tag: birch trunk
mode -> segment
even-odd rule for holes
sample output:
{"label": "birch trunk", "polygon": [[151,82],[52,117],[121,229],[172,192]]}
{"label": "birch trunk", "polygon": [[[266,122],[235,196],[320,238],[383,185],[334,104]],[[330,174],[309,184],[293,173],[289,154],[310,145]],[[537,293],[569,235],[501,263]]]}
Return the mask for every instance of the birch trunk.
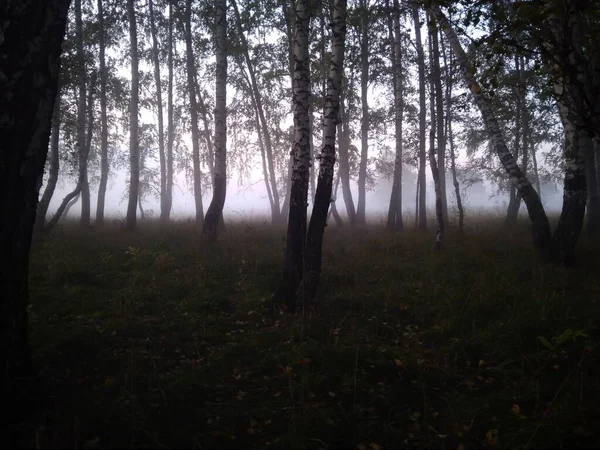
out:
{"label": "birch trunk", "polygon": [[[261,152],[261,158],[263,174],[263,178],[269,201],[272,216],[271,218],[271,222],[274,223],[276,222],[276,217],[274,214],[275,210],[275,206],[271,188],[270,186],[267,165],[264,143],[262,137],[262,135],[259,131],[258,135],[260,154]],[[259,121],[258,113],[255,108],[255,118],[257,125]]]}
{"label": "birch trunk", "polygon": [[215,170],[213,196],[207,212],[203,228],[203,235],[209,242],[213,242],[217,239],[219,220],[221,218],[226,196],[226,154],[227,148],[226,105],[227,61],[227,11],[226,0],[218,0],[216,4],[216,68],[215,109]]}
{"label": "birch trunk", "polygon": [[484,95],[480,86],[475,77],[475,71],[468,58],[456,34],[439,6],[433,3],[428,7],[443,31],[455,54],[466,82],[482,115],[486,128],[499,159],[527,206],[532,225],[532,230],[534,245],[537,251],[546,258],[551,256],[551,241],[550,226],[544,209],[537,193],[525,175],[521,170],[506,144],[501,132],[496,116],[490,103]]}
{"label": "birch trunk", "polygon": [[140,214],[141,220],[144,221],[146,217],[145,216],[145,212],[143,208],[142,201],[142,195],[138,196],[138,207]]}
{"label": "birch trunk", "polygon": [[311,203],[314,205],[316,192],[315,177],[315,170],[316,160],[315,156],[314,133],[314,99],[312,95],[309,101],[310,137],[310,172],[309,176],[310,198]]}
{"label": "birch trunk", "polygon": [[87,158],[85,157],[86,137],[86,104],[87,80],[84,54],[81,0],[74,0],[75,24],[75,35],[78,89],[77,137],[80,147],[83,151],[79,155],[79,175],[82,203],[82,207],[80,221],[80,226],[89,226],[90,220],[90,201],[87,168]]}
{"label": "birch trunk", "polygon": [[[53,216],[43,228],[43,233],[50,233],[63,215],[66,216],[70,210],[82,196],[82,190],[87,180],[87,172],[83,169],[87,168],[87,163],[90,151],[93,126],[93,106],[92,102],[93,96],[93,91],[95,83],[95,76],[92,76],[90,84],[90,91],[88,94],[88,109],[87,113],[88,119],[88,131],[86,135],[85,124],[86,111],[83,115],[84,121],[83,137],[84,141],[83,146],[79,146],[79,143],[76,144],[76,152],[78,155],[78,180],[75,189],[65,196]],[[85,102],[85,94],[84,96],[84,104]]]}
{"label": "birch trunk", "polygon": [[[517,81],[517,86],[515,90],[515,102],[516,106],[515,115],[515,143],[513,153],[514,158],[518,161],[521,151],[521,142],[523,118],[526,106],[524,103],[525,98],[523,86],[523,80],[522,69],[519,56],[515,56],[515,69]],[[510,187],[509,200],[506,217],[502,228],[506,231],[514,227],[517,221],[519,211],[521,204],[521,198],[517,193],[514,184]],[[523,128],[523,148],[525,152],[525,131]]]}
{"label": "birch trunk", "polygon": [[294,159],[293,152],[293,147],[292,149],[292,153],[288,159],[288,166],[286,182],[285,193],[284,201],[282,207],[282,217],[289,218],[291,191],[292,182],[293,164]]}
{"label": "birch trunk", "polygon": [[358,182],[358,196],[356,216],[356,223],[363,226],[366,222],[366,183],[368,152],[369,111],[367,95],[368,93],[369,71],[369,32],[369,0],[360,0],[361,22],[360,44],[361,56],[361,107],[362,111],[361,124],[361,149],[359,165]]}
{"label": "birch trunk", "polygon": [[443,99],[444,95],[441,81],[440,54],[437,25],[434,20],[429,20],[428,23],[431,46],[432,58],[431,74],[433,78],[433,85],[435,89],[436,106],[437,140],[437,166],[442,206],[442,210],[444,223],[448,223],[448,214],[446,184],[446,139],[444,127],[444,110]]}
{"label": "birch trunk", "polygon": [[[215,185],[215,173],[214,150],[212,135],[210,129],[210,125],[207,108],[197,78],[197,73],[195,73],[195,81],[200,117],[202,121],[204,130],[203,134],[206,144],[206,159],[209,169],[211,180],[211,185],[214,193]],[[226,228],[222,213],[219,218],[219,228],[224,232]]]}
{"label": "birch trunk", "polygon": [[[321,41],[320,50],[320,97],[324,105],[326,100],[327,92],[327,86],[328,78],[326,73],[327,69],[326,64],[326,42],[325,11],[319,11],[319,25]],[[311,104],[311,167],[310,182],[311,196],[314,205],[316,192],[315,165],[314,134],[314,105]],[[328,3],[331,11],[332,4]],[[320,144],[324,146],[324,141]]]}
{"label": "birch trunk", "polygon": [[[527,177],[529,169],[529,151],[531,136],[530,120],[529,107],[527,103],[527,87],[524,80],[527,61],[521,56],[520,59],[520,68],[521,72],[520,77],[521,82],[520,86],[521,90],[522,114],[522,125],[523,129],[522,142],[523,149],[522,160],[522,166],[523,172]],[[522,197],[519,194],[518,199],[518,205],[520,210]]]}
{"label": "birch trunk", "polygon": [[339,105],[342,75],[344,68],[344,56],[346,25],[346,0],[335,0],[333,6],[332,29],[333,40],[332,47],[332,54],[327,84],[328,87],[323,116],[323,146],[321,150],[317,189],[306,242],[305,298],[303,305],[308,307],[314,299],[320,276],[322,259],[322,245],[328,210],[332,200],[332,188],[335,159],[336,126],[339,116]]}
{"label": "birch trunk", "polygon": [[169,222],[172,207],[173,185],[174,170],[173,169],[173,145],[174,141],[173,94],[173,23],[172,0],[169,0],[168,15],[168,86],[167,99],[168,121],[168,130],[166,154],[166,177],[165,208],[161,212],[161,221],[165,222]]}
{"label": "birch trunk", "polygon": [[90,80],[88,88],[87,109],[87,126],[85,148],[84,174],[82,179],[81,192],[82,208],[80,220],[80,227],[89,227],[91,214],[90,207],[90,191],[88,177],[88,164],[94,127],[94,102],[93,104],[95,86],[96,74],[93,73]]}
{"label": "birch trunk", "polygon": [[419,195],[418,200],[418,230],[427,230],[426,181],[426,104],[425,73],[425,63],[424,54],[421,36],[421,25],[419,11],[417,6],[413,6],[412,11],[415,30],[415,40],[417,52],[419,87],[419,154],[418,191]]}
{"label": "birch trunk", "polygon": [[390,29],[390,37],[391,57],[393,69],[394,108],[395,136],[395,157],[392,189],[388,213],[387,226],[388,230],[397,231],[403,229],[402,208],[402,162],[403,154],[402,127],[404,107],[403,94],[402,53],[400,26],[400,8],[398,0],[394,0],[392,17],[390,19],[391,24]]}
{"label": "birch trunk", "polygon": [[[50,233],[54,228],[63,214],[67,213],[75,203],[71,203],[73,200],[78,201],[81,193],[81,179],[82,178],[78,177],[78,181],[73,191],[66,195],[52,217],[45,225],[43,229],[44,234]],[[77,153],[79,154],[84,151],[78,145],[76,148]]]}
{"label": "birch trunk", "polygon": [[343,98],[341,92],[340,105],[340,121],[337,125],[337,133],[339,157],[339,167],[342,189],[342,193],[350,226],[353,227],[356,222],[356,212],[353,199],[350,183],[349,150],[350,141],[349,136],[349,127],[347,115],[345,115]]}
{"label": "birch trunk", "polygon": [[542,3],[541,15],[545,18],[544,25],[551,34],[552,38],[538,39],[538,43],[542,50],[542,54],[548,62],[554,79],[559,81],[563,86],[560,93],[555,92],[556,99],[568,109],[569,119],[576,127],[593,138],[599,138],[600,120],[600,82],[596,53],[589,45],[585,45],[585,32],[582,28],[582,22],[581,18],[582,6],[578,0],[564,0],[562,1],[550,1]]}
{"label": "birch trunk", "polygon": [[542,200],[542,195],[540,178],[538,170],[537,160],[536,149],[532,141],[531,143],[531,147],[530,149],[532,160],[536,185],[536,188],[541,202]]}
{"label": "birch trunk", "polygon": [[2,287],[0,323],[0,415],[9,430],[13,424],[22,425],[35,400],[39,401],[28,342],[29,255],[39,193],[42,183],[59,75],[59,60],[69,4],[69,0],[49,0],[45,2],[21,0],[3,4],[1,51],[2,57],[2,75],[0,82],[0,265],[0,283]]}
{"label": "birch trunk", "polygon": [[64,213],[63,211],[62,216],[60,215],[57,216],[58,218],[63,217],[65,220],[68,219],[68,216],[71,210],[77,203],[80,200],[81,196],[81,192],[80,190],[77,194],[66,203],[66,207],[64,209]]}
{"label": "birch trunk", "polygon": [[529,151],[531,136],[529,106],[527,103],[527,86],[525,80],[526,69],[528,64],[528,60],[525,60],[521,55],[520,59],[521,75],[521,85],[522,111],[523,137],[523,152],[522,161],[524,174],[528,176],[529,168]]}
{"label": "birch trunk", "polygon": [[213,188],[214,189],[215,166],[214,159],[214,148],[208,112],[197,78],[195,81],[199,110],[204,129],[203,133],[207,148],[206,156]]}
{"label": "birch trunk", "polygon": [[293,79],[293,96],[294,136],[293,159],[287,239],[286,261],[283,292],[288,307],[291,311],[298,305],[302,310],[304,297],[303,286],[307,212],[307,203],[310,163],[310,133],[308,107],[310,92],[310,65],[308,44],[310,15],[310,8],[308,0],[297,0],[294,12],[295,21],[293,45],[294,74]]}
{"label": "birch trunk", "polygon": [[137,205],[139,193],[140,173],[140,159],[138,129],[139,97],[139,81],[137,37],[137,30],[135,10],[135,0],[127,0],[127,13],[129,21],[130,46],[131,68],[131,94],[129,110],[130,118],[130,172],[128,205],[125,226],[125,230],[132,230],[136,227],[137,219]]}
{"label": "birch trunk", "polygon": [[[565,166],[563,205],[558,225],[554,235],[554,260],[568,265],[574,260],[574,250],[583,226],[587,196],[585,154],[593,148],[592,140],[570,120],[568,107],[563,103],[559,103],[559,111],[565,134],[564,152]],[[562,86],[558,81],[554,87],[558,91],[562,90]]]}
{"label": "birch trunk", "polygon": [[419,209],[420,181],[420,170],[417,174],[416,186],[415,191],[415,217],[414,230],[418,230],[419,220],[418,222],[420,207]]}
{"label": "birch trunk", "polygon": [[456,156],[454,146],[452,123],[452,100],[453,78],[454,74],[453,65],[453,55],[451,49],[446,57],[446,50],[443,36],[440,29],[440,39],[444,63],[446,70],[446,119],[447,131],[446,135],[450,149],[451,169],[453,183],[458,213],[458,230],[461,234],[464,230],[464,210],[457,173],[456,164]]}
{"label": "birch trunk", "polygon": [[108,133],[107,104],[106,91],[107,75],[105,51],[105,36],[104,19],[103,0],[97,0],[98,13],[99,55],[100,94],[100,120],[101,124],[100,135],[101,139],[100,148],[100,178],[96,211],[96,225],[102,226],[104,223],[104,218],[105,198],[107,186],[109,170],[108,153]]}
{"label": "birch trunk", "polygon": [[186,0],[185,19],[185,30],[186,64],[188,95],[190,107],[190,116],[192,140],[193,185],[194,189],[195,209],[195,221],[198,226],[202,225],[204,218],[202,195],[199,141],[198,112],[195,82],[195,66],[192,42],[191,19],[191,14],[192,0]]}
{"label": "birch trunk", "polygon": [[[432,71],[430,78],[430,115],[431,119],[429,141],[429,159],[430,167],[434,184],[436,221],[437,225],[436,238],[434,248],[438,250],[441,249],[443,240],[445,221],[443,210],[443,205],[440,173],[436,156],[436,134],[439,147],[440,138],[438,122],[440,118],[439,115],[439,104],[436,105],[440,100],[437,94],[435,77],[433,68],[435,67],[432,37],[433,30],[430,27],[429,52],[429,60]],[[430,25],[433,20],[429,20]]]}
{"label": "birch trunk", "polygon": [[265,188],[267,192],[271,211],[271,223],[273,224],[277,223],[279,215],[279,205],[276,205],[273,196],[271,187],[267,161],[265,147],[263,137],[260,131],[260,119],[258,109],[254,97],[252,101],[255,113],[255,119],[259,144],[259,148],[261,153],[261,158]]}
{"label": "birch trunk", "polygon": [[328,221],[330,216],[333,216],[335,222],[338,227],[343,227],[344,223],[342,218],[337,210],[336,202],[340,180],[339,171],[336,180],[335,186],[333,189],[333,194],[330,209],[330,213],[328,216]]}
{"label": "birch trunk", "polygon": [[48,180],[43,194],[39,202],[36,215],[36,222],[35,226],[37,231],[43,231],[46,220],[47,211],[57,183],[59,172],[60,163],[59,156],[60,113],[60,93],[57,93],[52,117],[52,121],[50,149],[50,163]]}
{"label": "birch trunk", "polygon": [[160,200],[161,216],[165,215],[167,205],[166,201],[167,179],[164,134],[163,107],[159,52],[157,36],[154,13],[153,0],[149,0],[148,3],[151,35],[152,41],[152,58],[154,69],[155,89],[156,99],[158,134],[158,141],[160,176]]}

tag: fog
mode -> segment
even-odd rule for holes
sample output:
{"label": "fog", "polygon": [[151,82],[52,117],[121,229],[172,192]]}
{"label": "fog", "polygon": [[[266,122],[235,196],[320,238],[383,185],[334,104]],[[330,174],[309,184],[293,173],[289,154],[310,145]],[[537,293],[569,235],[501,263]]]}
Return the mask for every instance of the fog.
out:
{"label": "fog", "polygon": [[[249,220],[270,219],[270,206],[263,180],[258,176],[241,181],[237,176],[232,176],[228,184],[226,201],[223,213],[227,220]],[[497,188],[484,180],[469,187],[461,187],[461,193],[466,215],[473,214],[484,214],[503,215],[508,205],[509,193],[498,193]],[[127,191],[128,170],[124,169],[112,173],[107,187],[105,213],[108,217],[114,220],[124,219],[127,206]],[[387,213],[391,191],[392,179],[381,178],[376,181],[373,189],[367,191],[366,208],[369,219],[374,222],[381,220]],[[194,195],[181,173],[174,184],[172,218],[178,220],[186,220],[195,216]],[[402,197],[404,215],[408,217],[414,215],[415,205],[416,171],[404,170],[403,175]],[[562,205],[562,189],[551,183],[545,183],[542,187],[542,200],[547,212],[559,212]],[[49,210],[50,216],[55,212],[64,197],[73,189],[75,181],[62,179],[58,184],[52,199]],[[148,195],[143,200],[143,207],[147,218],[157,218],[160,214],[160,201],[155,195]],[[456,213],[456,202],[450,174],[447,174],[447,194],[450,215]],[[428,175],[427,184],[427,202],[428,212],[434,215],[435,199],[433,182]],[[345,205],[339,187],[336,199],[336,206],[341,216],[345,217]],[[94,218],[97,199],[97,185],[90,185],[91,194],[92,216]],[[81,204],[79,200],[68,213],[69,218],[79,217]],[[204,211],[208,208],[212,194],[209,190],[203,194]],[[351,185],[355,204],[358,194],[357,185],[354,181]],[[520,214],[526,214],[526,208],[522,203]],[[309,215],[312,206],[309,198]]]}

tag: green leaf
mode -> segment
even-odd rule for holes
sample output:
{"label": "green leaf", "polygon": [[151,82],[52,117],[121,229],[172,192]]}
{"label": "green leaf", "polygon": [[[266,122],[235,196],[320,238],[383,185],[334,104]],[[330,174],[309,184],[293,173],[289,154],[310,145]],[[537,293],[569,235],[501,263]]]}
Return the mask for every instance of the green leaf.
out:
{"label": "green leaf", "polygon": [[546,339],[545,337],[539,336],[538,337],[539,341],[548,349],[551,351],[554,351],[554,347],[551,342]]}
{"label": "green leaf", "polygon": [[581,337],[587,338],[590,336],[582,330],[575,330],[573,334],[573,340],[576,340],[576,338]]}
{"label": "green leaf", "polygon": [[573,331],[571,328],[567,328],[560,336],[552,338],[556,343],[557,347],[558,346],[570,340],[573,336]]}

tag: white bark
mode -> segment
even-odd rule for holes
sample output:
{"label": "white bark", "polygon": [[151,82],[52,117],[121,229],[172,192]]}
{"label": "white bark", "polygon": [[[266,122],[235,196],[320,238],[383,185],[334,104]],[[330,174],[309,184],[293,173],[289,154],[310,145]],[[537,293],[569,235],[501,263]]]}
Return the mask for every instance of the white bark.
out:
{"label": "white bark", "polygon": [[136,227],[140,176],[140,162],[138,128],[139,96],[138,50],[137,45],[137,31],[134,0],[127,0],[127,12],[129,21],[131,64],[131,96],[129,109],[130,121],[130,169],[129,196],[126,220],[125,229],[131,230]]}
{"label": "white bark", "polygon": [[475,77],[476,72],[469,60],[456,34],[439,6],[434,3],[430,3],[429,10],[435,18],[453,49],[466,82],[482,115],[488,135],[501,163],[524,200],[527,206],[533,229],[535,248],[544,256],[550,256],[551,244],[549,223],[545,212],[538,195],[525,175],[519,167],[515,159],[506,144],[494,111],[490,103],[483,93],[480,85]]}
{"label": "white bark", "polygon": [[291,310],[295,307],[297,301],[302,302],[304,297],[301,291],[304,272],[304,260],[306,233],[307,203],[310,163],[310,121],[309,116],[310,78],[310,64],[308,43],[309,33],[310,9],[309,0],[300,0],[296,2],[293,47],[293,61],[294,65],[293,80],[293,98],[292,102],[294,122],[293,156],[288,226],[284,294]]}
{"label": "white bark", "polygon": [[226,0],[218,0],[216,4],[216,76],[215,99],[215,141],[214,164],[214,183],[213,196],[207,212],[203,228],[203,235],[209,242],[217,239],[219,219],[221,218],[226,196],[226,158],[227,154],[226,99],[227,69],[227,19]]}

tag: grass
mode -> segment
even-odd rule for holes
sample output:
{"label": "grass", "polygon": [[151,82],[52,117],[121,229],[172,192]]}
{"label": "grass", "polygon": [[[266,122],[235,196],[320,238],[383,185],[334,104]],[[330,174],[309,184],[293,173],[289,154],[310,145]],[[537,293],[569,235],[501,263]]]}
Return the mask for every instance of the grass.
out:
{"label": "grass", "polygon": [[449,233],[442,252],[432,252],[433,234],[412,232],[391,234],[375,226],[358,231],[330,228],[326,232],[322,281],[315,306],[303,316],[287,316],[269,301],[282,276],[284,231],[258,223],[231,224],[216,244],[206,245],[192,225],[144,223],[136,234],[113,229],[84,231],[69,223],[44,240],[36,240],[32,254],[30,324],[34,360],[49,398],[44,413],[22,444],[36,448],[269,449],[364,449],[595,448],[600,423],[600,361],[596,347],[600,330],[597,244],[582,238],[577,266],[568,269],[541,264],[533,257],[528,228],[523,224],[512,236],[498,236],[498,222],[482,222],[463,237]]}

